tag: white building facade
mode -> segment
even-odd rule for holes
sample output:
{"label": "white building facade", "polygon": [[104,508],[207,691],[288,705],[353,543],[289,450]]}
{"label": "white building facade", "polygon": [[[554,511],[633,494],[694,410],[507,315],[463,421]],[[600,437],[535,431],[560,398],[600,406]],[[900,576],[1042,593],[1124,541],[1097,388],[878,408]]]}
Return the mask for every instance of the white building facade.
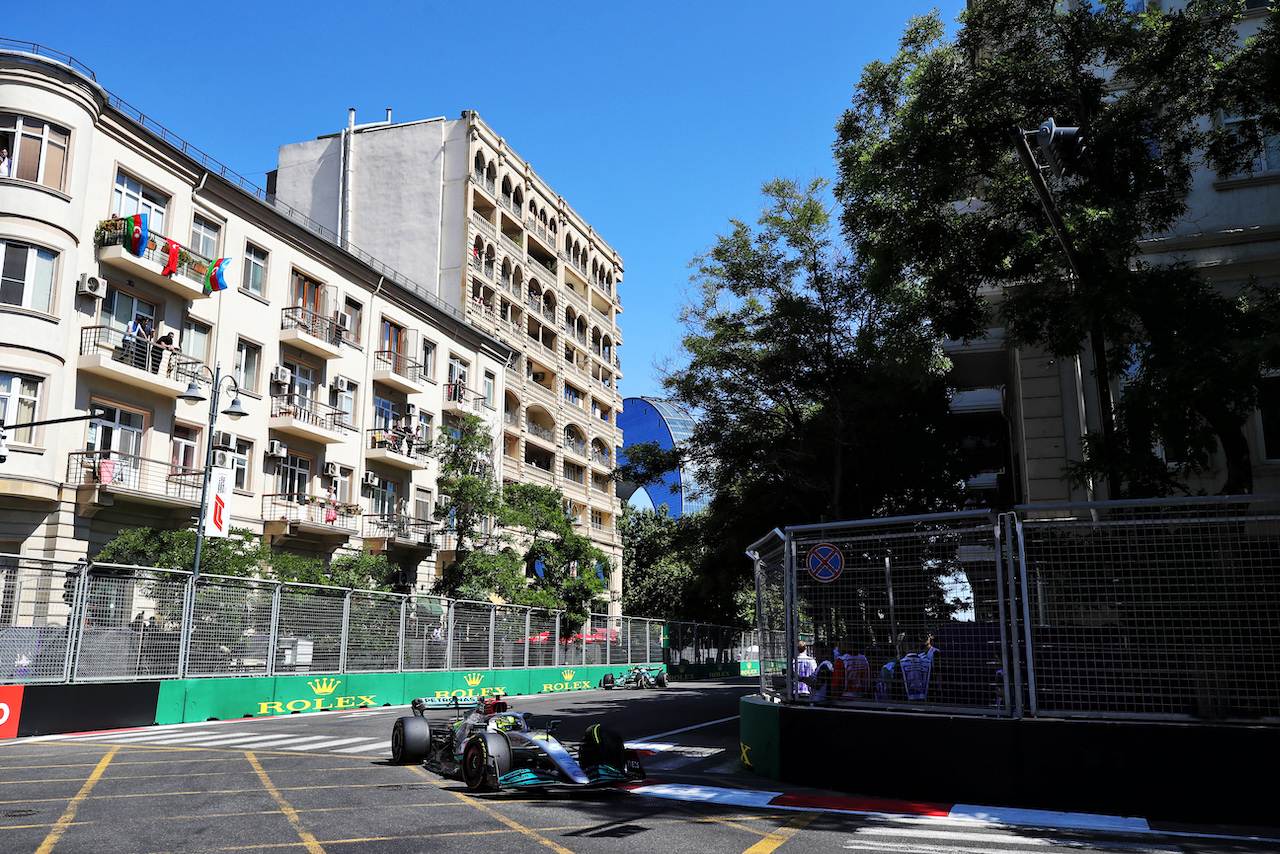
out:
{"label": "white building facade", "polygon": [[[0,50],[0,143],[13,154],[8,176],[0,174],[0,415],[8,425],[97,414],[84,420],[8,430],[8,458],[0,469],[0,551],[68,560],[93,554],[122,530],[139,526],[188,528],[199,509],[206,455],[211,443],[215,465],[233,470],[232,524],[263,533],[282,549],[321,556],[361,549],[385,554],[400,570],[405,589],[428,587],[436,571],[436,465],[421,449],[445,418],[465,405],[498,429],[502,387],[514,349],[439,296],[435,278],[415,279],[252,186],[117,100],[69,57]],[[248,415],[235,422],[220,414],[210,427],[208,406],[178,399],[194,379],[207,397],[215,374],[235,379],[221,384],[220,410],[237,394]],[[151,239],[140,255],[130,252],[120,219],[145,212]],[[140,345],[128,326],[139,317],[151,322],[157,339],[172,332],[173,350]],[[225,291],[205,292],[205,267],[227,257]],[[450,383],[460,369],[475,380],[476,395],[453,395]]]}

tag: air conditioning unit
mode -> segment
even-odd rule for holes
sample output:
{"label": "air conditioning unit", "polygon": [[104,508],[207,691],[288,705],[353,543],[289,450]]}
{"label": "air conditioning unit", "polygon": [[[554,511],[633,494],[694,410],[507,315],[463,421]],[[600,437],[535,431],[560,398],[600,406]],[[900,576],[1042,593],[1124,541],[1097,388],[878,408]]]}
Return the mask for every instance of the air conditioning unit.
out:
{"label": "air conditioning unit", "polygon": [[351,330],[352,322],[350,314],[343,312],[337,312],[335,320],[339,329],[346,330]]}
{"label": "air conditioning unit", "polygon": [[213,446],[217,449],[235,449],[237,440],[236,434],[226,431],[215,431],[213,434]]}
{"label": "air conditioning unit", "polygon": [[411,419],[416,417],[417,413],[417,408],[415,404],[407,403],[405,409],[405,413],[406,417]]}
{"label": "air conditioning unit", "polygon": [[292,377],[290,369],[282,365],[274,367],[271,374],[271,381],[278,384],[287,385],[291,383]]}
{"label": "air conditioning unit", "polygon": [[226,450],[215,450],[212,455],[213,468],[234,468],[234,455],[232,451]]}
{"label": "air conditioning unit", "polygon": [[267,445],[266,456],[273,458],[284,458],[287,454],[287,449],[282,441],[278,440],[270,440]]}
{"label": "air conditioning unit", "polygon": [[545,372],[533,372],[531,376],[535,382],[541,382],[545,380]]}
{"label": "air conditioning unit", "polygon": [[80,278],[77,287],[77,294],[91,296],[99,300],[105,296],[106,286],[106,282],[102,278],[85,273]]}
{"label": "air conditioning unit", "polygon": [[333,379],[333,388],[338,392],[347,392],[350,388],[351,383],[346,377],[338,376]]}
{"label": "air conditioning unit", "polygon": [[324,464],[323,471],[323,475],[326,477],[335,478],[339,476],[339,465],[335,462],[328,462]]}
{"label": "air conditioning unit", "polygon": [[378,487],[380,484],[380,478],[373,472],[367,472],[364,473],[362,480],[362,485],[374,488]]}

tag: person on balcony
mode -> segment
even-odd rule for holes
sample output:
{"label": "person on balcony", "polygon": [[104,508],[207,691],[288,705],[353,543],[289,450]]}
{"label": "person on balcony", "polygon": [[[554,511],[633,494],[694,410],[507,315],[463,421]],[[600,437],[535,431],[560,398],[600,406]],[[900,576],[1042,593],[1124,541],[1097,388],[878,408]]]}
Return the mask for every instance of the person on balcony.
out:
{"label": "person on balcony", "polygon": [[158,374],[159,368],[167,353],[169,356],[169,364],[166,373],[167,377],[172,375],[173,367],[173,355],[178,349],[174,343],[174,333],[169,331],[154,342],[151,349],[150,369],[153,374]]}

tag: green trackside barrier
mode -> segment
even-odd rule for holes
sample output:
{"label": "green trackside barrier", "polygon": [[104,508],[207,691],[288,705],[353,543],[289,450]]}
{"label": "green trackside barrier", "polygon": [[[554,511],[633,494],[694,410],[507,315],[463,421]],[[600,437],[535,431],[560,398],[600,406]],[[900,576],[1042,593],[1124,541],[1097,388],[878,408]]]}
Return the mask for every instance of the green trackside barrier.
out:
{"label": "green trackside barrier", "polygon": [[740,699],[740,760],[754,772],[772,779],[781,779],[779,733],[781,708],[779,704],[751,696]]}
{"label": "green trackside barrier", "polygon": [[[742,669],[743,662],[729,662],[725,663],[668,665],[667,669],[669,681],[690,681],[708,679],[722,679],[746,675]],[[758,676],[758,662],[753,662],[756,668],[755,672]]]}
{"label": "green trackside barrier", "polygon": [[739,663],[741,676],[760,676],[760,661],[743,661]]}
{"label": "green trackside barrier", "polygon": [[173,680],[160,682],[155,722],[161,724],[303,713],[408,704],[415,697],[456,697],[463,699],[500,695],[519,695],[566,692],[594,688],[605,673],[619,671],[618,667],[592,666],[526,669],[522,670],[480,670],[382,674],[376,673]]}

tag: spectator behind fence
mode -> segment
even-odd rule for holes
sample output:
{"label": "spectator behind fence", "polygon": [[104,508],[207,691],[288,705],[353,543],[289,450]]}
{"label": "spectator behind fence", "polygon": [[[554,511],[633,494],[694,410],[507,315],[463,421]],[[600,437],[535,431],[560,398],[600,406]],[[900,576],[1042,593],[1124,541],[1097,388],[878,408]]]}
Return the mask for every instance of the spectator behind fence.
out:
{"label": "spectator behind fence", "polygon": [[815,644],[815,650],[819,653],[816,657],[817,664],[813,674],[803,680],[810,688],[809,698],[811,702],[823,702],[829,699],[832,695],[831,687],[834,668],[828,647]]}
{"label": "spectator behind fence", "polygon": [[904,634],[900,636],[900,647],[906,649],[910,645],[910,651],[902,657],[899,663],[902,673],[908,699],[912,701],[926,701],[935,650],[932,644],[933,635],[923,635],[912,641]]}
{"label": "spectator behind fence", "polygon": [[837,656],[833,662],[833,675],[832,680],[835,687],[832,693],[843,698],[862,698],[870,684],[870,669],[867,657],[862,654],[853,655],[854,644],[849,640],[844,640],[844,652]]}
{"label": "spectator behind fence", "polygon": [[804,680],[812,676],[817,666],[815,659],[809,654],[806,642],[802,640],[797,643],[797,654],[793,662],[794,693],[798,699],[809,699],[811,691],[810,685]]}

